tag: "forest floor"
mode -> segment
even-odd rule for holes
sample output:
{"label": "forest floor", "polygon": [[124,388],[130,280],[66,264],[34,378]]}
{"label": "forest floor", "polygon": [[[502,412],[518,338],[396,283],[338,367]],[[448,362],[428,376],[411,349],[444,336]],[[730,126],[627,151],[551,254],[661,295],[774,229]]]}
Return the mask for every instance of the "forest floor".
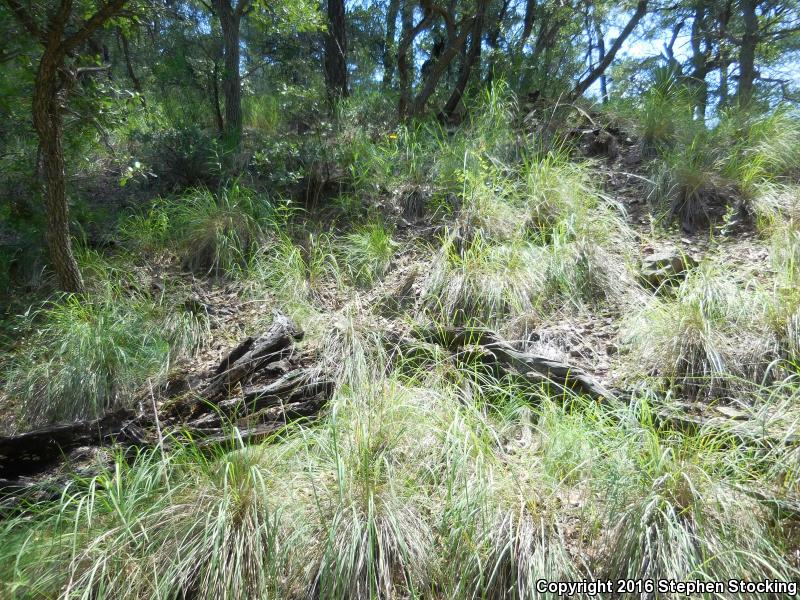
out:
{"label": "forest floor", "polygon": [[[70,576],[65,589],[110,590],[108,598],[203,588],[198,597],[242,596],[242,590],[268,589],[283,597],[529,598],[536,579],[790,578],[800,573],[797,410],[793,374],[782,380],[791,335],[765,334],[764,324],[783,317],[774,239],[746,220],[730,225],[713,205],[710,225],[692,231],[654,221],[651,165],[642,161],[639,140],[621,144],[619,151],[513,165],[481,155],[473,182],[467,158],[491,143],[449,138],[453,157],[429,151],[431,181],[370,185],[294,215],[282,224],[290,233],[265,229],[250,260],[215,275],[194,273],[186,266],[207,250],[202,238],[167,230],[156,244],[153,223],[186,220],[186,203],[162,204],[120,228],[131,255],[114,246],[91,266],[107,280],[119,276],[105,303],[86,318],[89,338],[95,324],[144,299],[156,329],[171,330],[175,316],[198,337],[193,350],[166,357],[167,370],[125,388],[132,403],[65,424],[32,429],[17,419],[48,387],[33,368],[0,398],[4,432],[0,444],[0,485],[11,497],[0,504],[9,526],[0,530],[0,574],[22,588],[31,581],[53,582],[35,569],[37,557]],[[254,197],[229,191],[211,199],[216,211],[195,230],[229,220]],[[75,522],[63,550],[35,550],[28,536],[54,536],[66,515]],[[399,157],[370,141],[375,157],[363,167],[366,180],[387,161],[393,174]],[[220,571],[207,550],[219,542],[225,546],[241,582]],[[358,225],[342,207],[352,194],[370,210]],[[123,551],[139,569],[98,558]],[[102,382],[79,380],[79,390],[106,392]],[[428,191],[446,185],[448,210]],[[70,400],[72,380],[51,394]],[[184,554],[200,566],[186,570],[175,557]],[[54,435],[76,438],[62,453]],[[447,180],[448,158],[462,170]],[[214,237],[218,259],[226,246]],[[114,369],[126,359],[112,352]],[[126,270],[115,271],[118,251]]]}

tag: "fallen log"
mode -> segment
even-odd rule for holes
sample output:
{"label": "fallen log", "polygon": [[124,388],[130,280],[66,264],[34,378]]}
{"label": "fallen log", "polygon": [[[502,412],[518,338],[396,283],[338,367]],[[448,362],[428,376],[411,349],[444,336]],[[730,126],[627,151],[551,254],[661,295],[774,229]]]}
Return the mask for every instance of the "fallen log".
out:
{"label": "fallen log", "polygon": [[102,445],[115,437],[119,438],[124,424],[134,419],[134,411],[123,409],[106,414],[98,419],[57,424],[17,435],[0,437],[0,479],[12,479],[22,476],[28,476],[45,470],[62,460],[66,453],[79,447]]}
{"label": "fallen log", "polygon": [[294,344],[303,334],[285,317],[278,313],[267,331],[259,336],[247,338],[224,357],[203,383],[191,390],[187,384],[182,394],[159,405],[148,393],[134,402],[140,410],[120,409],[106,414],[97,419],[58,424],[13,436],[0,437],[0,491],[27,488],[33,479],[54,471],[75,449],[115,444],[145,447],[154,446],[174,436],[186,435],[204,445],[220,443],[230,438],[231,429],[236,428],[241,439],[246,442],[256,442],[275,433],[294,420],[313,417],[323,406],[334,389],[333,382],[319,377],[295,351]]}
{"label": "fallen log", "polygon": [[562,393],[568,391],[589,396],[595,399],[608,399],[614,396],[589,374],[579,367],[539,355],[518,350],[491,330],[478,327],[443,327],[423,331],[417,336],[424,341],[439,345],[454,353],[466,351],[480,355],[480,360],[485,364],[501,372],[517,374],[533,382],[545,383]]}

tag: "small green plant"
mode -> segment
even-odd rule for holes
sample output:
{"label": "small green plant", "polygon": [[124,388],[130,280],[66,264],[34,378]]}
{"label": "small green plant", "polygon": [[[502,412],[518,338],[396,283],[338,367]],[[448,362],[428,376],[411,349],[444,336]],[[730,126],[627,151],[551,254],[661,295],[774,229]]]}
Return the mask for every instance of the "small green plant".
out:
{"label": "small green plant", "polygon": [[401,590],[410,591],[423,589],[427,576],[432,540],[430,529],[414,499],[413,488],[403,486],[403,475],[393,463],[392,456],[402,438],[402,428],[398,431],[393,420],[378,418],[374,420],[351,416],[341,425],[335,422],[329,450],[335,477],[332,489],[324,491],[329,499],[321,498],[319,519],[326,537],[319,548],[312,589],[314,593],[327,598],[389,598]]}
{"label": "small green plant", "polygon": [[698,124],[693,118],[694,97],[691,91],[671,67],[655,68],[652,86],[642,99],[637,121],[642,143],[642,154],[646,157],[652,157],[675,148],[679,149],[683,141],[698,129]]}
{"label": "small green plant", "polygon": [[374,222],[357,229],[344,237],[341,243],[342,254],[355,281],[362,284],[370,284],[384,275],[389,267],[393,256],[398,246],[397,242],[393,239],[389,230],[381,222]]}
{"label": "small green plant", "polygon": [[735,180],[748,198],[757,196],[761,187],[767,184],[783,184],[794,183],[800,173],[798,166],[800,162],[800,117],[795,110],[784,106],[780,106],[763,115],[753,115],[731,111],[723,113],[721,120],[714,133],[714,142],[720,153],[720,170],[728,177]]}

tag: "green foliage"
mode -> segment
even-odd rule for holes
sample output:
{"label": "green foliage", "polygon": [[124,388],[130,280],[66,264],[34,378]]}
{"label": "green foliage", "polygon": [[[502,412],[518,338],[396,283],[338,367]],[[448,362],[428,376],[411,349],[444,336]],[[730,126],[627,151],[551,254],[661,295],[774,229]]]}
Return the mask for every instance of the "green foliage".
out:
{"label": "green foliage", "polygon": [[195,189],[178,198],[157,201],[147,213],[128,217],[120,226],[121,235],[143,249],[175,248],[181,256],[185,267],[194,271],[207,274],[230,274],[245,267],[269,232],[285,220],[288,213],[285,208],[273,205],[269,200],[238,183],[234,183],[215,194],[204,188]]}
{"label": "green foliage", "polygon": [[674,299],[653,298],[644,309],[627,323],[625,337],[633,350],[631,366],[638,365],[640,374],[654,371],[667,378],[671,383],[692,394],[703,392],[719,394],[729,386],[748,381],[760,381],[768,367],[776,357],[777,350],[774,338],[764,326],[764,311],[771,303],[770,296],[760,293],[757,288],[741,289],[733,275],[712,262],[707,262],[690,272],[678,289]]}
{"label": "green foliage", "polygon": [[101,262],[101,272],[96,275],[103,287],[88,297],[66,296],[47,302],[23,316],[17,325],[18,330],[27,334],[10,356],[5,359],[3,369],[6,393],[21,409],[26,425],[36,425],[65,419],[70,420],[96,417],[107,410],[131,404],[134,394],[148,379],[157,383],[165,377],[176,360],[193,352],[204,340],[207,327],[202,317],[184,311],[178,306],[180,289],[170,289],[170,295],[151,296],[144,290],[136,289],[131,281],[115,268],[110,268]]}
{"label": "green foliage", "polygon": [[156,182],[160,188],[166,191],[180,190],[194,186],[212,186],[220,179],[222,172],[222,148],[216,136],[210,131],[194,125],[188,125],[181,127],[149,129],[132,132],[130,142],[132,155],[156,176]]}
{"label": "green foliage", "polygon": [[457,214],[457,228],[446,238],[435,260],[426,291],[429,308],[443,318],[460,323],[473,320],[494,326],[507,317],[533,313],[539,316],[563,307],[578,308],[618,302],[636,290],[636,284],[628,270],[627,261],[630,234],[616,207],[590,185],[586,169],[569,161],[566,154],[555,152],[542,154],[531,152],[517,170],[499,162],[488,162],[465,173],[462,190],[463,204]]}
{"label": "green foliage", "polygon": [[800,118],[796,111],[786,106],[779,106],[774,110],[766,114],[754,115],[742,114],[731,111],[724,113],[716,130],[713,144],[722,152],[721,171],[738,182],[743,192],[749,197],[757,195],[760,187],[766,184],[782,184],[796,182],[799,174],[800,156]]}
{"label": "green foliage", "polygon": [[[171,439],[169,455],[147,450],[132,458],[117,454],[111,466],[90,479],[75,479],[59,499],[34,505],[5,519],[0,529],[0,577],[4,592],[20,597],[62,597],[66,588],[72,595],[119,599],[187,594],[200,598],[274,598],[316,594],[328,598],[420,596],[435,592],[449,598],[530,598],[537,579],[554,575],[571,581],[592,575],[612,578],[665,577],[683,581],[699,578],[739,578],[744,571],[762,579],[792,580],[798,574],[786,558],[790,532],[781,530],[787,519],[771,509],[774,460],[721,432],[680,435],[653,427],[649,402],[639,396],[625,404],[530,394],[523,401],[504,382],[487,377],[469,392],[444,362],[404,376],[354,378],[334,394],[329,411],[312,428],[294,427],[264,445],[242,448],[235,442],[216,451],[200,450],[185,440]],[[493,405],[491,388],[519,402]]]}
{"label": "green foliage", "polygon": [[369,284],[383,276],[388,269],[398,244],[393,239],[390,232],[386,229],[385,225],[379,222],[373,222],[357,229],[344,237],[341,247],[344,259],[354,279],[361,284]]}
{"label": "green foliage", "polygon": [[627,579],[656,581],[665,579],[690,580],[696,577],[707,581],[729,581],[744,572],[757,579],[785,578],[792,569],[784,557],[780,543],[769,534],[769,517],[755,499],[742,491],[739,481],[745,477],[747,457],[736,450],[726,453],[703,439],[668,445],[654,433],[645,431],[638,442],[640,467],[634,475],[609,484],[609,504],[616,524],[609,534],[610,551],[605,574],[612,580]]}
{"label": "green foliage", "polygon": [[425,290],[428,307],[437,318],[453,324],[462,324],[472,321],[493,325],[510,315],[517,315],[534,309],[542,286],[542,274],[535,262],[535,252],[532,246],[522,242],[500,245],[492,244],[479,237],[459,247],[458,243],[453,237],[444,240],[442,247],[434,260],[433,267]]}
{"label": "green foliage", "polygon": [[[178,449],[165,458],[155,451],[140,452],[130,464],[120,453],[111,468],[88,480],[77,479],[69,486],[56,510],[37,506],[40,526],[28,536],[15,522],[3,532],[16,542],[12,549],[27,559],[13,565],[15,579],[3,577],[4,581],[15,581],[13,589],[17,597],[58,596],[66,584],[76,594],[109,598],[172,597],[190,593],[197,598],[274,598],[287,584],[283,562],[288,559],[295,535],[284,530],[285,513],[273,483],[276,473],[269,464],[281,464],[266,453],[237,450],[208,456],[178,440],[171,440]],[[50,538],[50,543],[38,547],[36,541]]]}
{"label": "green foliage", "polygon": [[734,181],[727,180],[718,174],[719,166],[711,152],[711,147],[705,136],[699,135],[686,144],[665,152],[656,163],[651,198],[656,210],[657,217],[668,223],[674,220],[680,222],[684,228],[691,231],[706,227],[712,222],[713,212],[719,213],[721,207],[730,206],[738,195],[738,189]]}
{"label": "green foliage", "polygon": [[693,113],[694,101],[692,92],[670,67],[664,67],[656,70],[652,87],[643,97],[638,118],[638,124],[643,146],[643,154],[651,156],[680,145],[687,137],[691,137],[694,131],[703,127],[695,122]]}
{"label": "green foliage", "polygon": [[[798,433],[800,342],[800,202],[798,192],[800,129],[794,109],[726,109],[722,89],[738,68],[710,87],[706,106],[688,64],[652,69],[659,60],[636,57],[610,81],[613,102],[600,108],[565,97],[627,8],[597,2],[576,8],[547,1],[532,4],[532,35],[521,41],[523,10],[486,11],[483,53],[454,115],[397,121],[398,79],[379,85],[384,48],[396,70],[398,37],[386,40],[389,4],[347,4],[349,97],[327,104],[315,40],[326,27],[316,2],[253,2],[240,33],[244,134],[237,153],[225,152],[220,137],[225,72],[220,23],[200,6],[182,4],[158,16],[158,27],[138,30],[139,17],[122,19],[70,55],[64,74],[66,167],[72,224],[104,253],[79,251],[90,292],[83,296],[52,296],[0,329],[7,351],[0,357],[1,409],[22,409],[22,427],[93,416],[127,405],[203,346],[210,329],[177,279],[242,297],[234,319],[219,313],[212,323],[222,343],[281,310],[306,332],[300,355],[311,376],[335,381],[335,391],[314,421],[288,426],[272,439],[245,448],[234,427],[224,448],[170,436],[161,450],[105,452],[56,499],[4,507],[0,528],[0,596],[27,598],[336,598],[527,599],[538,597],[536,581],[607,578],[798,579],[796,522],[800,460],[791,442]],[[1,286],[36,287],[44,228],[29,107],[34,51],[10,19],[0,19],[0,32],[13,34],[0,76]],[[721,266],[724,241],[676,287],[649,294],[638,285],[630,267],[638,245],[660,242],[642,235],[638,205],[630,222],[614,193],[626,199],[648,175],[655,216],[698,229],[735,209],[755,215],[763,237],[743,240],[748,252],[769,238],[772,262],[758,273]],[[460,352],[414,338],[418,329],[470,324],[495,328],[520,350],[538,348],[594,372],[626,395],[598,402],[533,383],[531,377],[493,373],[475,347]],[[610,115],[642,148],[622,140],[619,160],[583,160],[571,142]],[[408,65],[412,96],[436,68],[441,15],[433,11],[433,25],[412,44]],[[729,41],[742,33],[737,7],[727,32],[703,31],[712,58],[735,59]],[[688,25],[695,8],[679,4],[647,16],[648,28],[672,17]],[[757,63],[774,64],[792,44],[759,39]],[[121,249],[102,223],[124,206],[134,209],[120,224]],[[109,61],[113,76],[82,73],[68,91],[68,71]],[[458,74],[444,74],[428,105],[442,107]],[[677,429],[671,417],[688,409],[717,417]],[[621,354],[598,342],[619,324]],[[452,22],[466,23],[473,8],[455,2]],[[157,276],[124,251],[137,251]],[[759,36],[776,26],[760,17]],[[306,202],[299,213],[282,197]],[[129,80],[142,94],[119,87]],[[580,46],[591,35],[592,53]]]}

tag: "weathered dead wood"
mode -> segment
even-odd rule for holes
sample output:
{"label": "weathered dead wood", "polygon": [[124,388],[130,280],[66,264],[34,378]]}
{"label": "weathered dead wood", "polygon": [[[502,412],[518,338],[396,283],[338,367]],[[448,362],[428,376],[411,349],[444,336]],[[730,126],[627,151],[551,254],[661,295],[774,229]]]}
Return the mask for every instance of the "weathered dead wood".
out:
{"label": "weathered dead wood", "polygon": [[302,334],[289,319],[277,313],[269,330],[264,334],[256,339],[239,346],[223,360],[216,370],[217,374],[208,386],[202,392],[203,397],[210,400],[217,397],[227,395],[235,385],[259,369],[266,363],[276,360],[281,354],[289,353],[293,346],[294,341],[301,339]]}
{"label": "weathered dead wood", "polygon": [[24,475],[28,475],[45,470],[61,460],[67,452],[82,446],[96,446],[109,442],[114,436],[118,437],[125,423],[134,419],[134,413],[129,410],[119,410],[105,415],[98,419],[53,425],[18,435],[0,437],[0,478],[11,479]]}
{"label": "weathered dead wood", "polygon": [[447,327],[428,330],[421,333],[420,338],[425,341],[434,343],[454,352],[468,351],[480,353],[480,358],[483,363],[496,368],[501,372],[514,373],[532,381],[546,383],[562,392],[569,391],[589,396],[596,399],[608,399],[614,396],[588,373],[579,367],[528,352],[519,351],[492,331],[488,329],[475,327]]}
{"label": "weathered dead wood", "polygon": [[109,413],[98,419],[54,425],[18,435],[0,438],[0,491],[30,487],[29,480],[52,470],[65,460],[70,452],[81,447],[94,447],[118,443],[127,446],[153,447],[164,434],[188,435],[204,446],[224,442],[235,428],[243,442],[254,442],[270,436],[294,420],[313,417],[323,406],[332,392],[334,384],[308,369],[294,351],[294,342],[303,336],[285,316],[276,315],[270,328],[262,335],[248,338],[231,351],[211,373],[206,383],[195,392],[190,390],[160,406],[156,418],[151,397],[138,399],[139,411],[125,409]]}

